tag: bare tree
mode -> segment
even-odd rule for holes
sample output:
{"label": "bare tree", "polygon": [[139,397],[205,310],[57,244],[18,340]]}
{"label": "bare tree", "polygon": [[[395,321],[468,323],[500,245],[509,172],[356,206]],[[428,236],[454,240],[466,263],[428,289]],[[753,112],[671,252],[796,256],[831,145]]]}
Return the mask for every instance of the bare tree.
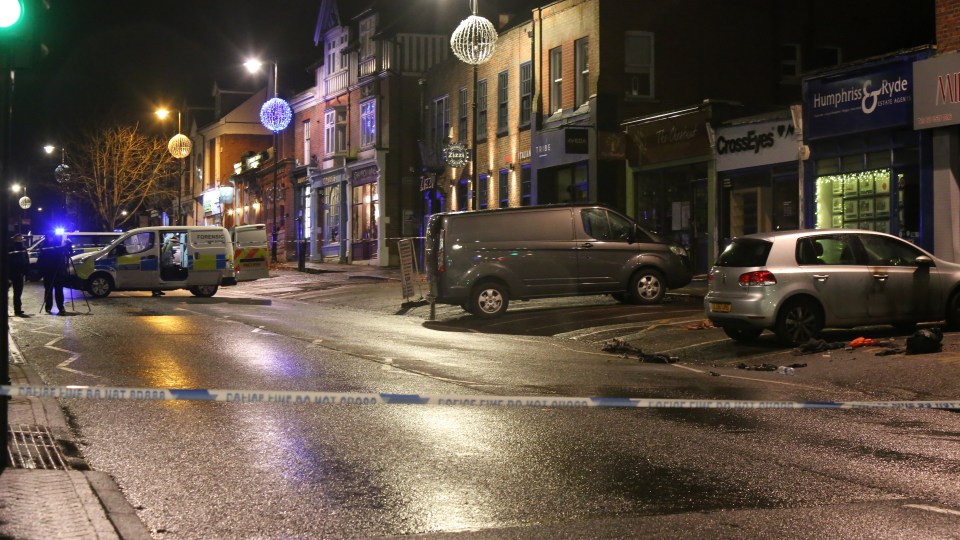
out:
{"label": "bare tree", "polygon": [[91,133],[69,151],[71,172],[70,182],[78,194],[89,201],[106,230],[112,230],[144,209],[166,204],[176,195],[176,190],[170,186],[171,181],[175,181],[176,171],[174,159],[168,151],[166,140],[146,135],[139,131],[139,124],[134,126],[116,124],[105,127]]}

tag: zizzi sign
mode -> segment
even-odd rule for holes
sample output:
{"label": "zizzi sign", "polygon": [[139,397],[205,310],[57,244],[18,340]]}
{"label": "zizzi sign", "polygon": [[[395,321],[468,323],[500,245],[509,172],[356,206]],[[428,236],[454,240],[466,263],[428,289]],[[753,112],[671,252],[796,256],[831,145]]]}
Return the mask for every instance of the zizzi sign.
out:
{"label": "zizzi sign", "polygon": [[768,122],[717,128],[715,146],[718,171],[738,169],[797,160],[799,145],[792,121],[774,121]]}
{"label": "zizzi sign", "polygon": [[906,58],[895,62],[852,71],[838,75],[804,81],[804,95],[805,135],[807,140],[911,124],[913,114],[912,83],[913,79],[912,64]]}

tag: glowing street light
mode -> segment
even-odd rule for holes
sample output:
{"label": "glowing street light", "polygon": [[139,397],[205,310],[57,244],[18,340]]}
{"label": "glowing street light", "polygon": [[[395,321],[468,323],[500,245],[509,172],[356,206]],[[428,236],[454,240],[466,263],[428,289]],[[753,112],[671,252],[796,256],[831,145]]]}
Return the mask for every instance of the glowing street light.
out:
{"label": "glowing street light", "polygon": [[[168,150],[174,158],[179,159],[180,170],[178,181],[177,202],[176,206],[175,221],[175,225],[181,225],[182,188],[183,184],[184,164],[185,158],[189,156],[192,150],[192,142],[188,136],[181,134],[181,111],[177,109],[178,122],[177,133],[172,137],[168,143]],[[155,111],[159,119],[164,120],[170,115],[171,111],[165,108],[161,108]]]}
{"label": "glowing street light", "polygon": [[[278,139],[278,133],[286,128],[291,122],[293,115],[292,110],[288,103],[278,97],[277,82],[278,66],[277,62],[273,60],[273,97],[264,103],[260,111],[260,120],[265,127],[273,132],[274,173],[273,182],[273,191],[272,256],[272,261],[277,263],[277,223],[278,201],[278,166],[279,162]],[[243,64],[249,72],[255,73],[261,70],[263,63],[258,59],[249,59]]]}

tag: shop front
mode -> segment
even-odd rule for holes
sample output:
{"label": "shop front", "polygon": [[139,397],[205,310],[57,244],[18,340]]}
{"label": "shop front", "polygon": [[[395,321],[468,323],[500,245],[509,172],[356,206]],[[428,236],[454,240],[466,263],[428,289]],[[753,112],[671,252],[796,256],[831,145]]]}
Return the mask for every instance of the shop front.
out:
{"label": "shop front", "polygon": [[532,134],[531,163],[534,173],[532,188],[536,195],[535,204],[573,203],[597,201],[596,187],[591,180],[594,165],[590,158],[594,135],[592,128],[582,127],[566,127],[564,128],[539,131]]}
{"label": "shop front", "polygon": [[804,139],[810,150],[810,160],[804,169],[805,211],[806,222],[817,228],[848,228],[881,231],[905,238],[928,250],[933,248],[934,227],[932,222],[933,200],[930,138],[926,132],[913,130],[913,62],[929,56],[929,51],[919,50],[831,71],[803,81]]}
{"label": "shop front", "polygon": [[636,163],[632,163],[633,191],[635,195],[633,214],[640,225],[684,246],[690,252],[694,273],[705,273],[715,256],[715,229],[710,225],[715,219],[714,200],[716,173],[708,132],[711,113],[709,105],[697,107],[631,120],[624,123],[624,128],[635,149]]}
{"label": "shop front", "polygon": [[322,171],[309,177],[312,195],[310,201],[313,219],[308,219],[313,245],[310,258],[315,261],[346,262],[348,244],[343,233],[347,230],[347,185],[345,172],[342,167],[338,169]]}
{"label": "shop front", "polygon": [[947,260],[960,261],[960,182],[957,171],[960,171],[960,54],[952,53],[920,60],[913,64],[913,96],[914,102],[913,129],[929,135],[932,151],[932,177],[933,205],[931,218],[933,230],[937,232],[933,240],[933,252],[938,256]]}
{"label": "shop front", "polygon": [[376,163],[357,166],[349,170],[350,204],[349,216],[351,226],[350,237],[351,261],[361,261],[377,259],[379,255],[378,244],[380,211],[378,186],[380,177],[380,169]]}
{"label": "shop front", "polygon": [[782,110],[760,117],[730,120],[715,130],[714,145],[720,194],[718,209],[719,234],[722,248],[734,237],[748,234],[778,230],[794,230],[800,227],[800,188],[798,159],[800,144],[789,110]]}

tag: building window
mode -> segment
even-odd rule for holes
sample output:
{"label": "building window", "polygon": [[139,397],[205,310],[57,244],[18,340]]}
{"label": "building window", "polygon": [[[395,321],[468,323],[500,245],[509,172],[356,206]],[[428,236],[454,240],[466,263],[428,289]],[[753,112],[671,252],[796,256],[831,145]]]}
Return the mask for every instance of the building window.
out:
{"label": "building window", "polygon": [[549,98],[550,106],[550,113],[552,114],[562,109],[562,47],[557,47],[549,51],[550,65],[550,94]]}
{"label": "building window", "polygon": [[520,65],[520,125],[527,125],[531,122],[532,104],[532,69],[531,62],[528,61]]}
{"label": "building window", "polygon": [[589,62],[588,58],[589,42],[587,36],[575,41],[575,107],[578,108],[589,100]]}
{"label": "building window", "polygon": [[478,201],[478,207],[485,210],[488,206],[489,196],[489,174],[480,174],[478,180],[479,184]]}
{"label": "building window", "polygon": [[324,149],[326,155],[332,155],[346,151],[346,135],[347,131],[346,118],[346,110],[343,108],[334,108],[325,111],[324,118]]}
{"label": "building window", "polygon": [[457,142],[466,143],[468,135],[468,115],[467,92],[467,88],[461,88],[459,92],[458,115],[459,119],[458,126],[458,137]]}
{"label": "building window", "polygon": [[366,240],[373,240],[377,238],[377,223],[379,210],[377,186],[377,181],[361,185],[353,186],[353,212],[352,216],[353,224],[353,241]]}
{"label": "building window", "polygon": [[310,134],[311,123],[310,120],[302,121],[303,133],[303,164],[312,165],[316,165],[311,161]]}
{"label": "building window", "polygon": [[464,211],[469,209],[469,200],[470,196],[469,187],[469,181],[464,179],[459,182],[456,189],[456,208],[460,211]]}
{"label": "building window", "polygon": [[798,82],[801,70],[801,49],[799,44],[782,44],[780,50],[781,82]]}
{"label": "building window", "polygon": [[361,138],[361,146],[370,146],[375,144],[376,140],[376,100],[372,99],[360,104]]}
{"label": "building window", "polygon": [[632,97],[645,97],[650,98],[654,97],[654,34],[646,32],[627,32],[625,36],[625,87],[626,95]]}
{"label": "building window", "polygon": [[505,208],[509,206],[509,172],[506,168],[499,171],[499,178],[498,183],[500,207]]}
{"label": "building window", "polygon": [[334,185],[323,188],[324,195],[322,199],[323,205],[323,226],[322,237],[324,245],[337,244],[341,241],[340,232],[341,198],[340,196],[341,190],[340,185]]}
{"label": "building window", "polygon": [[503,71],[498,74],[498,91],[497,132],[499,134],[508,132],[508,71]]}
{"label": "building window", "polygon": [[532,184],[531,169],[529,165],[526,165],[521,168],[520,186],[521,190],[521,206],[530,206],[532,203]]}
{"label": "building window", "polygon": [[375,51],[375,43],[373,38],[376,27],[376,16],[373,16],[361,21],[359,26],[360,58],[363,59],[374,55]]}
{"label": "building window", "polygon": [[[301,235],[300,239],[305,240],[310,240],[310,230],[312,226],[312,206],[311,208],[312,192],[311,188],[308,184],[304,190],[304,202],[300,233]],[[309,255],[309,247],[308,250]]]}
{"label": "building window", "polygon": [[478,82],[477,93],[477,109],[478,113],[477,124],[477,136],[478,140],[483,140],[487,138],[487,82],[485,79]]}
{"label": "building window", "polygon": [[450,133],[449,106],[449,100],[447,95],[434,101],[433,105],[431,130],[434,143],[438,148],[442,147]]}

